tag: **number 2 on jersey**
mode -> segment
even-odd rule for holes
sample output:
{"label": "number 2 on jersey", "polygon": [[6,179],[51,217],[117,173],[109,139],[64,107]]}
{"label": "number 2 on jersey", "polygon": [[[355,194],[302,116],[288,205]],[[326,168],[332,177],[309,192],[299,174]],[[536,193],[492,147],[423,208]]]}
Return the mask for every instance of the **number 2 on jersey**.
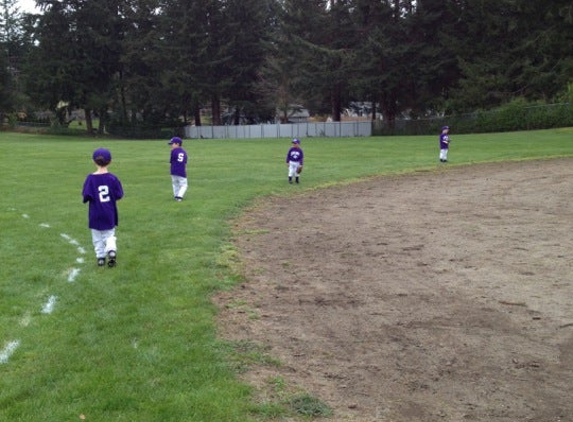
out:
{"label": "number 2 on jersey", "polygon": [[106,185],[100,185],[102,186],[98,186],[99,198],[100,202],[104,203],[110,201],[109,191],[109,187]]}

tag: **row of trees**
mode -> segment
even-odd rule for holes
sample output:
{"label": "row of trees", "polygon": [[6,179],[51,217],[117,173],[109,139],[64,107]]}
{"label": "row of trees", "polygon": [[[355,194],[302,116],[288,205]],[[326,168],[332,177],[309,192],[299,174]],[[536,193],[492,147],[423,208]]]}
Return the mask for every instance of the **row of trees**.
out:
{"label": "row of trees", "polygon": [[413,118],[442,113],[456,113],[489,108],[520,98],[529,101],[558,101],[566,96],[567,86],[573,82],[573,5],[570,0],[539,2],[524,0],[208,0],[36,0],[40,14],[20,14],[14,0],[0,0],[1,11],[0,112],[48,109],[58,112],[63,122],[65,106],[85,110],[87,130],[91,132],[91,115],[100,117],[100,127],[201,123],[201,108],[210,106],[214,124],[220,124],[224,105],[232,110],[235,124],[241,115],[251,120],[274,120],[277,109],[284,118],[292,104],[303,104],[315,114],[329,115],[338,122],[345,107],[351,101],[372,101],[388,123],[407,112]]}

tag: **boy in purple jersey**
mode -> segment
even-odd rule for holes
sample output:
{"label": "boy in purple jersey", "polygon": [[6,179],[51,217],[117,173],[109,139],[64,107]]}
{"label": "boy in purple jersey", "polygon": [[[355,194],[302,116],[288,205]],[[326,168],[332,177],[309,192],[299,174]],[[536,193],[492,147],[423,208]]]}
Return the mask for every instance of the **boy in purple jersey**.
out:
{"label": "boy in purple jersey", "polygon": [[113,268],[116,264],[117,252],[115,228],[118,224],[118,212],[116,202],[123,197],[123,189],[121,183],[117,177],[108,171],[108,166],[111,162],[111,154],[109,150],[101,148],[94,151],[93,160],[97,167],[95,172],[87,176],[83,188],[83,203],[89,203],[88,226],[91,230],[93,244],[98,266],[104,266],[108,257],[108,266]]}
{"label": "boy in purple jersey", "polygon": [[448,153],[450,140],[449,137],[449,131],[450,127],[448,126],[443,126],[442,131],[439,138],[440,146],[440,162],[444,163],[448,161]]}
{"label": "boy in purple jersey", "polygon": [[[304,157],[304,153],[300,147],[300,140],[295,138],[292,142],[292,146],[289,150],[286,157],[286,162],[288,170],[288,180],[291,185],[294,177],[297,184],[299,183],[299,179],[300,173],[302,169]],[[297,173],[297,170],[300,166],[300,169]]]}
{"label": "boy in purple jersey", "polygon": [[188,159],[186,151],[182,147],[182,139],[178,137],[173,137],[167,145],[171,145],[171,149],[170,162],[171,166],[170,170],[172,181],[173,194],[176,201],[181,202],[184,196],[188,186],[186,170],[187,159]]}

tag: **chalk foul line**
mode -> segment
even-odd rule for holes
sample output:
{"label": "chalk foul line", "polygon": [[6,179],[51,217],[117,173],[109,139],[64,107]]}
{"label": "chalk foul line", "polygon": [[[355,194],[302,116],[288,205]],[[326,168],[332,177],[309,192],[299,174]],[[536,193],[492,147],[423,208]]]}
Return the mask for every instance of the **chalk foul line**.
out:
{"label": "chalk foul line", "polygon": [[[20,340],[14,340],[6,343],[4,349],[0,350],[0,364],[6,364],[19,346],[20,346]],[[54,310],[57,300],[57,296],[51,295],[43,306],[41,312],[44,314],[51,314]],[[77,252],[81,255],[85,255],[86,251],[77,240],[66,234],[64,233],[60,234],[60,236],[69,242],[68,243],[76,247]],[[68,282],[73,282],[79,274],[81,270],[78,268],[72,268],[68,273]],[[29,325],[29,314],[23,318],[22,326],[25,327]],[[84,258],[81,256],[76,259],[78,264],[84,263]],[[41,223],[39,227],[48,228],[52,227],[47,223]],[[25,214],[20,215],[25,219],[30,219],[30,214]],[[11,211],[17,211],[13,207]]]}
{"label": "chalk foul line", "polygon": [[14,340],[16,341],[12,341],[8,342],[2,351],[0,351],[0,364],[4,364],[7,363],[10,357],[20,345],[20,341],[18,340]]}

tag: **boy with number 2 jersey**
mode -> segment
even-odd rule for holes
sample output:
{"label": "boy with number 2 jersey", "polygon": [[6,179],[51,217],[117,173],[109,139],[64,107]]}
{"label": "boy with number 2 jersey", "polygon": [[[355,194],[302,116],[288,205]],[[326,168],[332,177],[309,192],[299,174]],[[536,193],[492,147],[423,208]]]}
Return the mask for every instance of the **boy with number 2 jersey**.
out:
{"label": "boy with number 2 jersey", "polygon": [[123,189],[121,183],[117,177],[108,171],[108,166],[111,162],[111,154],[109,150],[101,148],[94,151],[92,158],[98,169],[87,176],[83,188],[83,203],[89,203],[88,220],[88,226],[91,230],[93,244],[98,266],[105,266],[107,256],[109,267],[114,267],[116,263],[117,250],[115,228],[118,224],[118,218],[117,201],[123,197]]}

